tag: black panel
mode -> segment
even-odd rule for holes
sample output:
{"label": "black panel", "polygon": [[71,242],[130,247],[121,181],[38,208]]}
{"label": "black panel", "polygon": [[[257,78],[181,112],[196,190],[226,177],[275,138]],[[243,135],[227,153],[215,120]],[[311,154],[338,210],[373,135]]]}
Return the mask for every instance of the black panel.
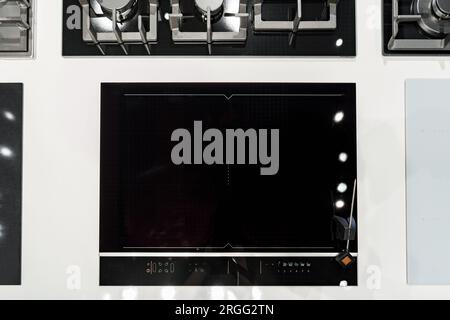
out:
{"label": "black panel", "polygon": [[22,172],[22,105],[23,93],[22,84],[0,84],[0,185],[0,285],[21,285],[21,200],[22,190],[21,186]]}
{"label": "black panel", "polygon": [[286,258],[268,257],[185,257],[163,258],[159,257],[119,258],[103,257],[100,261],[100,285],[112,285],[116,286],[133,285],[171,285],[194,286],[206,285],[213,286],[250,286],[254,285],[265,286],[285,285],[290,286],[300,285],[321,286],[338,286],[342,281],[346,281],[349,286],[357,285],[357,261],[347,268],[342,268],[333,257],[290,257]]}
{"label": "black panel", "polygon": [[[353,193],[356,176],[356,112],[354,84],[206,84],[167,83],[163,84],[102,84],[101,141],[100,247],[101,253],[161,252],[285,252],[285,260],[293,252],[311,252],[328,253],[329,258],[319,258],[320,270],[337,270],[339,277],[332,272],[326,278],[320,272],[309,278],[270,278],[268,270],[262,279],[252,278],[253,268],[247,272],[252,281],[266,285],[289,282],[295,284],[335,284],[357,275],[350,272],[341,277],[342,268],[333,256],[345,250],[347,243],[334,227],[335,216],[346,220],[351,214],[352,200],[355,199],[353,216],[357,224],[357,203]],[[279,167],[272,175],[262,175],[263,163],[248,164],[249,156],[245,159],[247,164],[205,164],[201,148],[198,164],[174,164],[171,157],[172,150],[177,143],[171,140],[172,133],[179,129],[189,130],[192,140],[196,142],[194,125],[201,120],[202,130],[216,129],[226,137],[227,130],[255,130],[255,134],[266,129],[269,137],[273,130],[279,130]],[[139,258],[102,258],[102,284],[114,284],[117,268],[125,274],[116,281],[143,281],[134,269],[143,261]],[[214,271],[198,284],[220,281],[234,283],[228,274],[223,275],[223,259],[196,258]],[[186,269],[169,281],[184,284],[189,272],[181,261],[177,270]],[[357,252],[357,241],[353,230],[349,246],[351,252]],[[348,187],[343,193],[337,192],[337,185],[342,182]],[[346,162],[339,161],[339,156],[343,151],[349,156]],[[208,147],[208,143],[198,141],[202,148]],[[336,205],[339,200],[344,201],[342,209]],[[337,114],[343,114],[343,119],[336,120]],[[248,259],[252,266],[258,260]],[[257,136],[259,144],[265,136]],[[194,161],[195,145],[191,151]],[[268,150],[273,151],[271,142]],[[157,281],[164,282],[164,277]]]}
{"label": "black panel", "polygon": [[[252,21],[253,13],[253,1],[247,1],[247,11],[250,15],[248,26],[247,41],[240,43],[212,44],[211,55],[222,56],[236,55],[253,56],[356,56],[355,9],[355,0],[340,0],[337,8],[337,30],[299,31],[297,36],[291,41],[292,32],[286,31],[263,32],[261,31],[255,32]],[[191,56],[196,55],[205,56],[209,55],[207,44],[174,43],[168,21],[164,18],[166,13],[171,13],[170,0],[159,0],[158,39],[155,43],[150,44],[151,55],[172,55]],[[85,43],[82,38],[81,25],[74,23],[74,12],[81,12],[79,0],[63,0],[63,56],[101,56],[102,54],[95,45]],[[263,18],[267,20],[275,19],[286,20],[292,20],[295,13],[295,5],[298,0],[285,0],[283,1],[265,1],[263,8]],[[324,8],[327,0],[303,0],[303,17],[307,20],[324,20],[328,12]],[[193,0],[180,1],[181,8],[186,11],[186,14],[195,18],[185,20],[182,28],[186,31],[193,31],[202,30],[206,27],[195,16],[193,8]],[[126,44],[129,55],[149,55],[143,45]],[[123,51],[119,45],[104,45],[103,49],[106,55],[124,55]],[[215,31],[224,31],[229,29],[231,24],[226,22],[214,24]],[[127,22],[128,26],[137,25],[137,17]],[[336,46],[337,40],[342,40],[342,44]],[[143,24],[147,25],[149,21],[145,20]],[[109,20],[104,21],[109,24]],[[68,28],[68,19],[70,27]]]}

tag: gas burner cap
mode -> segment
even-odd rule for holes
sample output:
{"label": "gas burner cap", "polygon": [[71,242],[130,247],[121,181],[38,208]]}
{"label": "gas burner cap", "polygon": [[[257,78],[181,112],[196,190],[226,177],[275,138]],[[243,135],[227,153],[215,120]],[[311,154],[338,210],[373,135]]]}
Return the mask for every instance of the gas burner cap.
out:
{"label": "gas burner cap", "polygon": [[212,18],[216,18],[217,16],[221,16],[223,11],[223,6],[224,0],[195,0],[195,5],[196,7],[202,15],[206,17],[208,11],[208,7],[210,9],[211,15]]}
{"label": "gas burner cap", "polygon": [[434,0],[432,3],[433,9],[435,14],[437,14],[440,18],[445,19],[450,19],[450,1],[446,0]]}
{"label": "gas burner cap", "polygon": [[112,14],[113,10],[116,9],[117,15],[117,19],[120,23],[121,22],[129,18],[133,15],[134,11],[135,4],[137,3],[137,0],[93,0],[95,1],[99,4],[105,13]]}
{"label": "gas burner cap", "polygon": [[450,34],[450,1],[446,0],[414,0],[412,6],[412,10],[414,14],[422,16],[418,23],[421,28],[428,34],[432,36],[441,37],[445,36]]}

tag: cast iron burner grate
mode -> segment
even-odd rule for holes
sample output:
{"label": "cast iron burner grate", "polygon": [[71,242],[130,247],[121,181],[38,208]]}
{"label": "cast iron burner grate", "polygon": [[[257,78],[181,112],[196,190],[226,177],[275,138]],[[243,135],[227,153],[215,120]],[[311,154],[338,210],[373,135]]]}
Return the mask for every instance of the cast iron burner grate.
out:
{"label": "cast iron burner grate", "polygon": [[426,53],[447,53],[450,49],[450,1],[446,0],[384,0],[385,20],[388,14],[392,17],[385,22],[386,32],[385,37],[387,53],[392,52],[407,53],[411,52]]}
{"label": "cast iron burner grate", "polygon": [[122,48],[124,54],[128,54],[128,50],[125,44],[140,44],[144,46],[148,54],[151,54],[149,43],[153,42],[157,40],[157,0],[142,1],[136,0],[80,0],[83,12],[83,41],[90,43],[95,44],[101,53],[105,55],[105,51],[101,45],[113,44],[118,45]]}
{"label": "cast iron burner grate", "polygon": [[298,0],[296,5],[295,16],[292,20],[276,21],[271,21],[263,20],[263,8],[265,1],[261,0],[255,0],[254,7],[254,23],[256,31],[290,31],[296,33],[305,30],[334,30],[337,26],[337,5],[340,0],[329,0],[325,3],[328,14],[327,20],[324,21],[320,20],[312,20],[310,21],[304,20],[302,14],[304,1]]}
{"label": "cast iron burner grate", "polygon": [[32,18],[32,0],[0,0],[0,56],[30,56],[32,52],[31,22]]}
{"label": "cast iron burner grate", "polygon": [[175,0],[171,0],[172,13],[168,15],[171,31],[172,29],[172,39],[176,42],[198,42],[207,44],[209,54],[211,54],[212,47],[211,46],[213,42],[241,42],[247,40],[247,28],[249,17],[247,10],[247,5],[245,0],[198,0],[191,1]]}
{"label": "cast iron burner grate", "polygon": [[234,55],[313,56],[354,56],[356,51],[355,20],[355,0],[169,0],[64,0],[63,50],[64,56],[91,55]]}

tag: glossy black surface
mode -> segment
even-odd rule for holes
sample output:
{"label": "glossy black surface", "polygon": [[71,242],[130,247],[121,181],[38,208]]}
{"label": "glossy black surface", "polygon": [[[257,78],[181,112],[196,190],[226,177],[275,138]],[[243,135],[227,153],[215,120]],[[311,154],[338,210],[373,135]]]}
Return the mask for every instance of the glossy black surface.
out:
{"label": "glossy black surface", "polygon": [[[355,0],[340,0],[338,6],[337,30],[305,31],[299,31],[294,41],[289,41],[292,33],[288,31],[262,32],[254,32],[251,20],[248,24],[247,40],[242,43],[212,44],[211,55],[225,56],[234,55],[261,56],[356,56],[355,5]],[[172,39],[172,35],[168,21],[164,18],[166,13],[171,13],[170,0],[159,0],[158,39],[156,43],[150,45],[151,55],[176,55],[187,56],[198,55],[205,56],[209,55],[207,44],[175,44]],[[86,44],[82,39],[81,25],[77,28],[71,30],[67,26],[67,19],[73,24],[73,12],[81,12],[78,0],[63,0],[63,56],[97,56],[103,54],[93,45]],[[285,0],[281,1],[264,1],[263,16],[265,20],[292,20],[295,14],[297,0]],[[327,0],[303,0],[302,14],[305,20],[327,20],[328,12],[323,8]],[[194,11],[193,6],[193,0],[185,0],[180,3],[181,8],[186,11],[186,15],[193,18],[185,19],[182,27],[184,31],[196,31],[205,29],[205,25]],[[144,45],[126,45],[129,55],[148,55]],[[105,55],[124,55],[123,50],[117,45],[104,45]],[[233,29],[233,24],[228,24],[224,21],[219,21],[213,25],[214,31],[223,31]],[[252,19],[252,1],[248,1],[248,11]],[[338,40],[342,41],[342,45],[336,46]],[[130,21],[130,25],[138,23]]]}
{"label": "glossy black surface", "polygon": [[[271,84],[102,84],[101,162],[101,251],[151,250],[266,251],[299,251],[308,250],[335,251],[338,246],[331,231],[331,221],[333,214],[349,217],[353,182],[356,177],[356,125],[354,85],[348,84],[331,85]],[[174,129],[185,128],[191,131],[195,120],[203,120],[203,128],[234,129],[280,129],[280,161],[278,174],[271,176],[260,176],[260,165],[173,165],[170,152],[177,143],[170,141]],[[350,186],[342,195],[335,190],[340,181]],[[345,112],[344,120],[337,124],[334,120],[336,112]],[[337,156],[342,152],[347,152],[349,157],[346,163],[341,163]],[[344,208],[336,209],[335,204],[340,198],[346,202]]]}
{"label": "glossy black surface", "polygon": [[21,281],[21,214],[22,174],[22,84],[4,84],[0,83],[0,196],[0,285],[20,285]]}
{"label": "glossy black surface", "polygon": [[[383,0],[383,53],[386,55],[449,55],[450,50],[389,50],[388,44],[392,36],[392,4],[393,0]],[[412,21],[407,23],[401,23],[399,26],[398,39],[440,39],[424,32],[416,21]],[[399,0],[399,13],[402,15],[409,15],[413,14],[412,6],[414,1],[412,0]]]}
{"label": "glossy black surface", "polygon": [[[337,240],[333,224],[333,216],[350,217],[353,184],[356,178],[356,112],[354,84],[269,84],[219,83],[207,84],[165,83],[161,84],[102,84],[101,139],[100,252],[112,254],[150,252],[210,252],[283,252],[287,258],[291,252],[314,252],[329,253],[329,257],[319,259],[321,272],[312,274],[307,279],[292,277],[286,279],[265,277],[248,282],[271,285],[277,283],[306,284],[338,284],[343,278],[341,273],[330,273],[331,280],[322,276],[326,269],[341,270],[333,255],[345,250],[346,241]],[[171,157],[172,148],[178,143],[170,141],[173,131],[180,128],[189,130],[194,140],[193,121],[202,121],[203,132],[213,127],[225,133],[227,129],[278,129],[280,133],[279,149],[279,170],[276,175],[260,175],[261,165],[173,164]],[[190,277],[188,272],[180,262],[175,278],[140,281],[145,274],[136,274],[136,261],[141,269],[142,258],[102,257],[101,277],[102,284],[127,283],[156,284],[167,283],[188,284],[181,278]],[[218,272],[219,276],[211,275],[210,280],[198,282],[198,285],[215,282],[220,278],[223,283],[234,283],[235,279]],[[222,269],[224,259],[196,258],[212,268],[211,263]],[[348,187],[344,193],[337,192],[337,184],[344,182]],[[350,243],[350,251],[357,252],[356,236]],[[345,275],[356,283],[356,269]],[[346,162],[339,161],[339,156],[343,151],[349,156]],[[342,209],[335,206],[339,200],[345,201]],[[357,206],[354,202],[354,218],[357,225]],[[344,118],[336,123],[336,115],[342,113]]]}
{"label": "glossy black surface", "polygon": [[339,286],[343,280],[350,286],[357,285],[357,262],[346,268],[342,268],[333,257],[204,257],[176,257],[172,258],[150,257],[141,257],[139,258],[100,258],[100,285],[122,286],[127,285],[172,285],[195,286],[205,285],[212,286],[247,286],[251,285],[268,286],[282,285]]}

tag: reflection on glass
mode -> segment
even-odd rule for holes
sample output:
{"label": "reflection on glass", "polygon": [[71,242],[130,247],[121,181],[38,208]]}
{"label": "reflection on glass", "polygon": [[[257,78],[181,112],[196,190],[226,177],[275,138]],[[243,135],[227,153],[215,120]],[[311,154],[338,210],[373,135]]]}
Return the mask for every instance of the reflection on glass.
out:
{"label": "reflection on glass", "polygon": [[3,115],[7,120],[11,121],[15,121],[16,117],[15,116],[12,112],[8,111],[5,111],[4,110]]}
{"label": "reflection on glass", "polygon": [[348,159],[348,154],[344,152],[343,152],[339,154],[339,161],[342,162],[346,162]]}
{"label": "reflection on glass", "polygon": [[14,155],[14,153],[9,147],[5,146],[0,146],[0,156],[4,157],[5,158],[12,158]]}
{"label": "reflection on glass", "polygon": [[337,187],[338,192],[343,193],[345,193],[347,190],[347,185],[344,183],[339,183]]}
{"label": "reflection on glass", "polygon": [[343,200],[340,200],[336,201],[335,205],[337,209],[341,209],[345,206],[345,202]]}
{"label": "reflection on glass", "polygon": [[340,111],[336,113],[334,117],[334,121],[337,123],[340,123],[344,118],[344,112]]}

